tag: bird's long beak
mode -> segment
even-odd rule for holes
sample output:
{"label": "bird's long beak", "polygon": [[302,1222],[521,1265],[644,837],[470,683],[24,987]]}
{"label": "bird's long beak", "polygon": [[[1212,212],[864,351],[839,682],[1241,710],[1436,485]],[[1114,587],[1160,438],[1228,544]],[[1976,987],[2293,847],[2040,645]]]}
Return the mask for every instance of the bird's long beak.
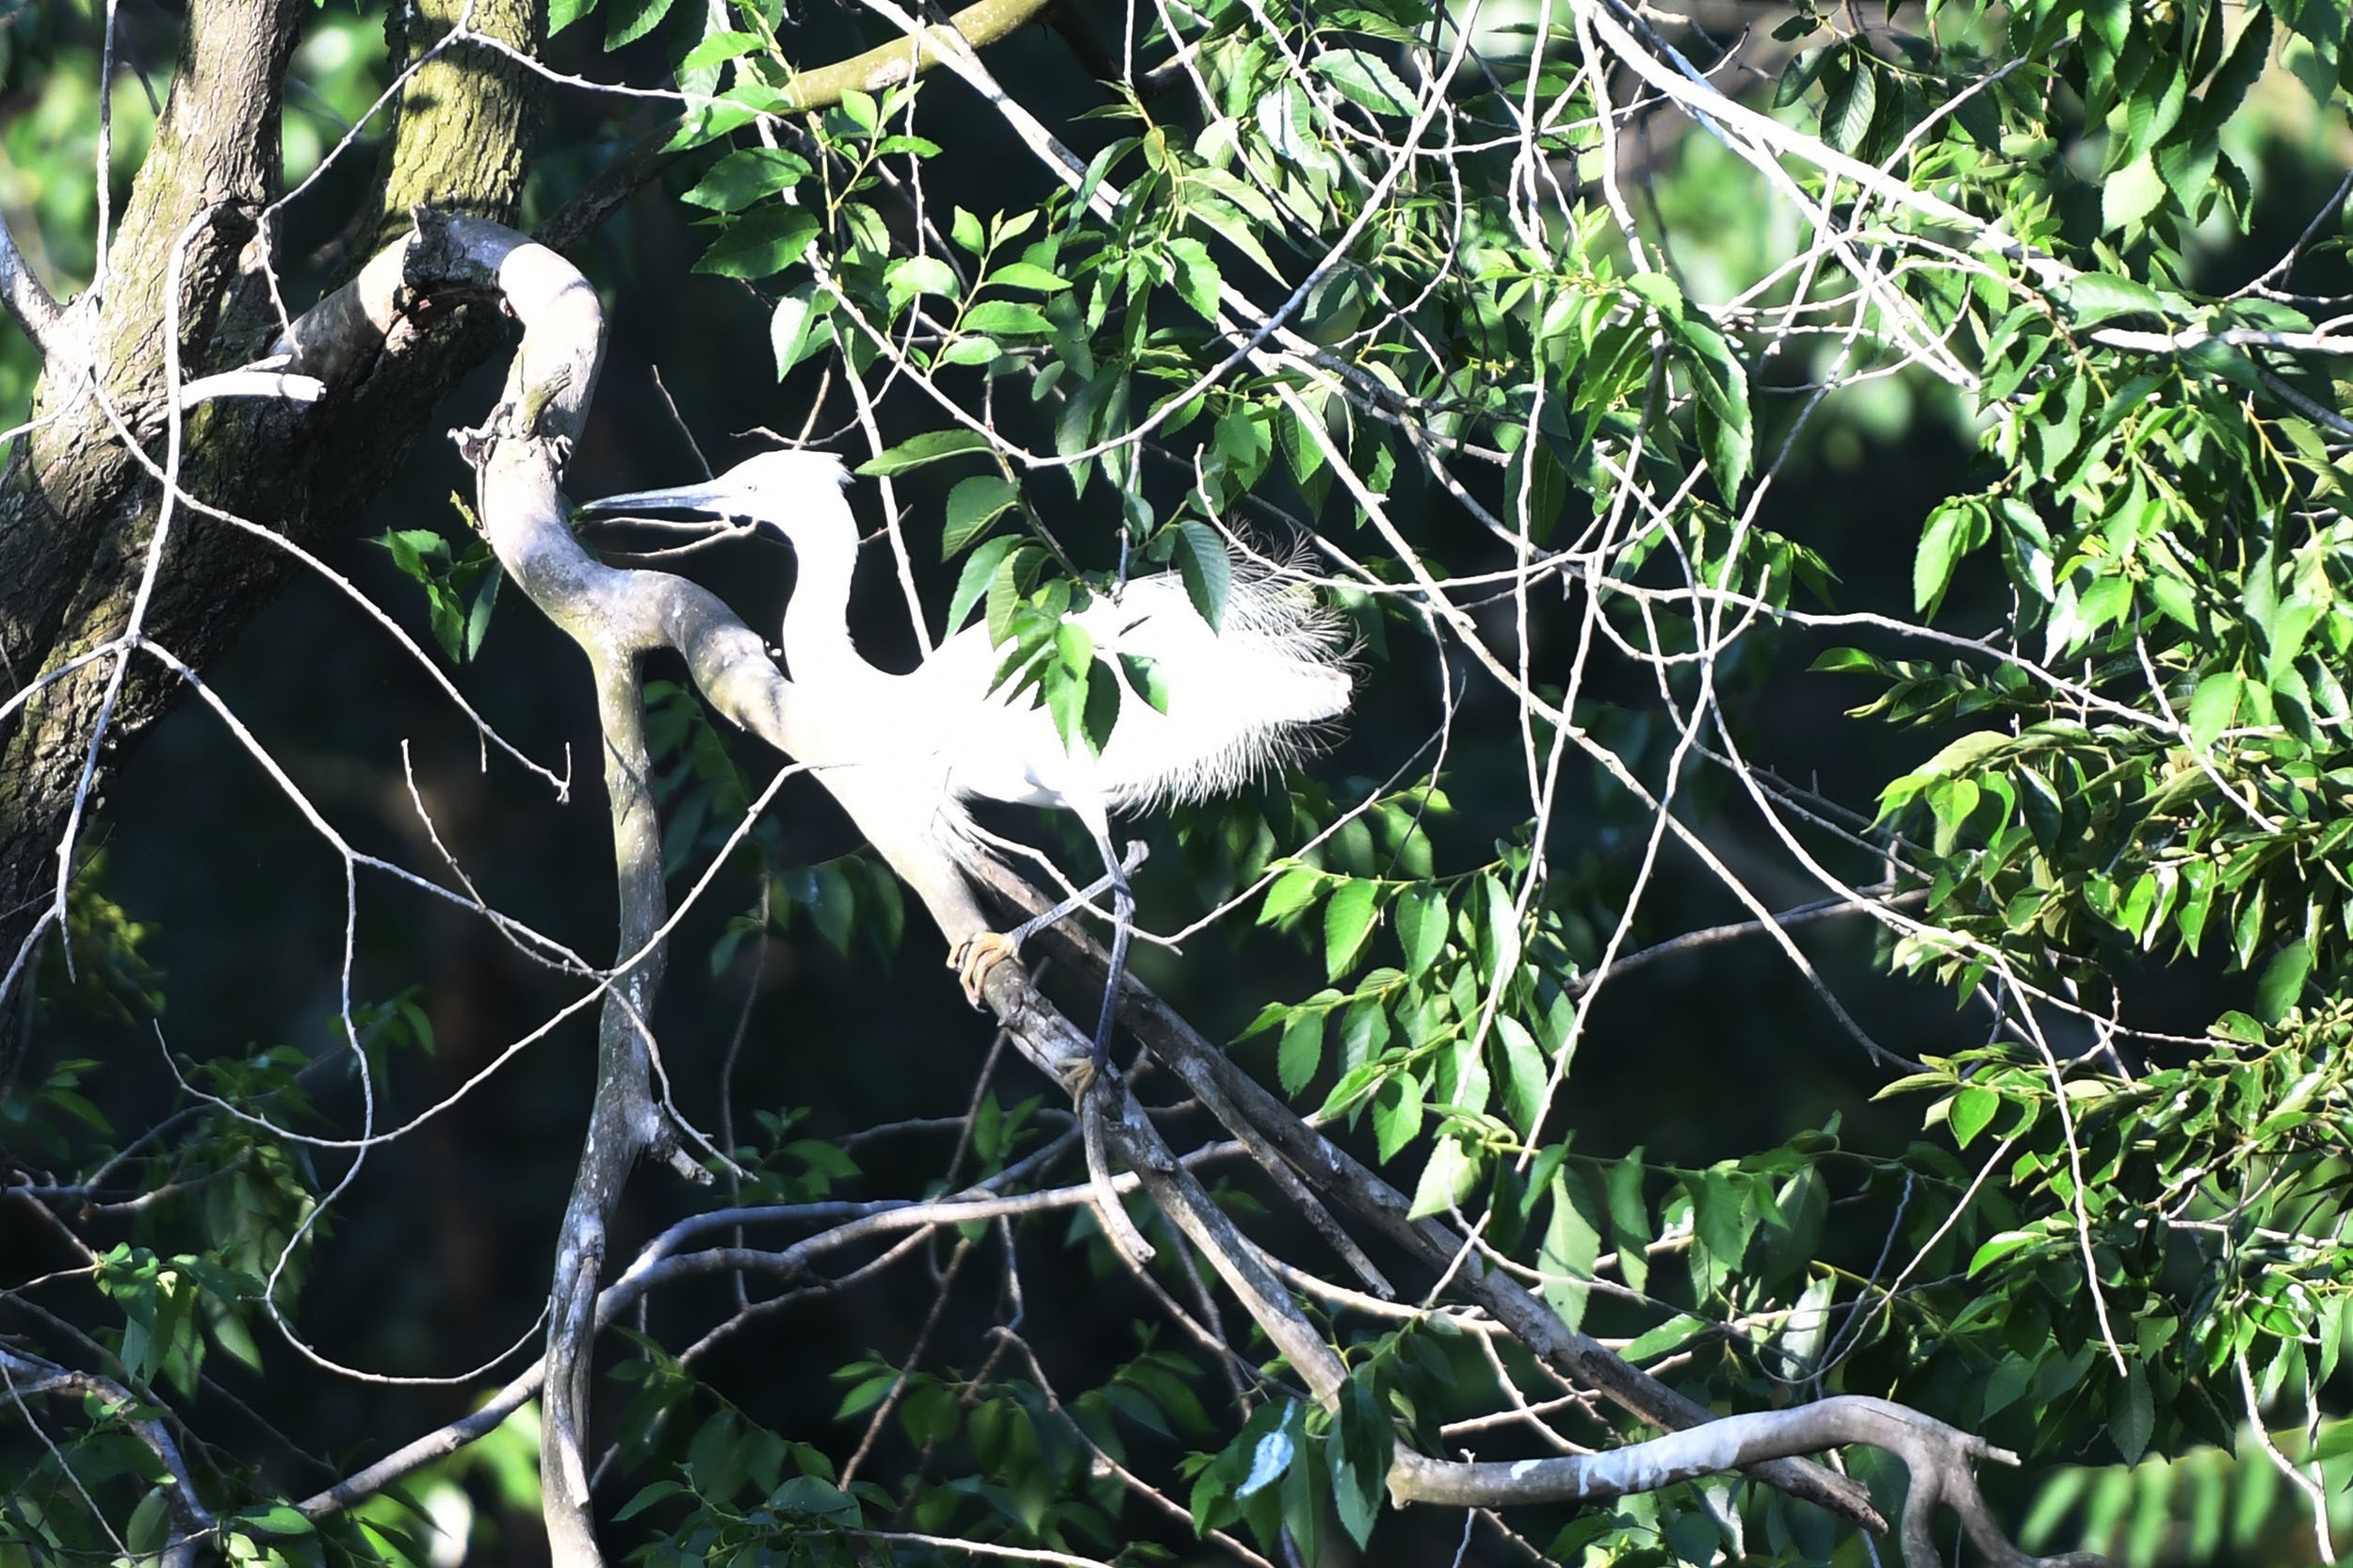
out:
{"label": "bird's long beak", "polygon": [[741,489],[715,480],[707,480],[698,484],[617,494],[580,504],[576,509],[583,514],[609,514],[624,512],[696,512],[724,516],[743,516]]}

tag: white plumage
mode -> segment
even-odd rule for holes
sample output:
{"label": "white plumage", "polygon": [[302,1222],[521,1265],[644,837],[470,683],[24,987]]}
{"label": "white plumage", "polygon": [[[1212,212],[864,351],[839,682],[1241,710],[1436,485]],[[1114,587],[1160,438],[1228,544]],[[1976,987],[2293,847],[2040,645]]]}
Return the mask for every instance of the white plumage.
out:
{"label": "white plumage", "polygon": [[1073,811],[1102,851],[1117,897],[1113,977],[1096,1043],[1103,1051],[1132,908],[1110,837],[1109,814],[1219,796],[1298,753],[1317,725],[1344,712],[1352,691],[1335,621],[1306,587],[1269,571],[1235,570],[1220,630],[1204,622],[1176,574],[1144,576],[1069,615],[1116,671],[1122,652],[1156,663],[1168,711],[1124,687],[1118,718],[1100,755],[1070,751],[1034,692],[990,688],[1002,657],[981,623],[955,631],[914,671],[896,675],[868,664],[852,643],[846,614],[858,547],[857,525],[841,493],[850,478],[837,457],[805,450],[757,455],[706,483],[607,497],[583,511],[687,510],[745,519],[778,529],[795,549],[800,574],[785,615],[781,640],[812,753],[796,759],[819,769],[893,867],[924,896],[954,941],[961,913],[933,865],[910,864],[918,855],[971,864],[988,854],[961,802],[971,798]]}

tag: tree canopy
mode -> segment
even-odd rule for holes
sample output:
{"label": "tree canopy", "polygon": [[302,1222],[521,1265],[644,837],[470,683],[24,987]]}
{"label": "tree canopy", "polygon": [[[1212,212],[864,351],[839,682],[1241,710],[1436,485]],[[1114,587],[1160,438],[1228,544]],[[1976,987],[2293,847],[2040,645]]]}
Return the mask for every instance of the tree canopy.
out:
{"label": "tree canopy", "polygon": [[[1616,0],[982,1],[950,16],[888,0],[419,0],[0,8],[0,1563],[1803,1562],[2332,1561],[2353,1538],[2346,1236],[2353,1014],[2353,525],[2345,520],[2349,13],[2322,0],[1635,8]],[[976,619],[1071,751],[1099,749],[1184,674],[1097,649],[1068,617],[1159,571],[1215,626],[1241,572],[1277,572],[1345,620],[1355,703],[1309,753],[1225,798],[1137,816],[1143,923],[1112,1076],[1067,1096],[1105,966],[1100,921],[1052,928],[966,1011],[940,962],[978,919],[810,748],[813,682],[771,655],[789,558],[749,528],[576,517],[564,498],[680,482],[778,443],[842,453],[869,547],[853,611],[862,649],[900,669]],[[1009,925],[1094,862],[1076,823],[1014,814],[987,918]]]}

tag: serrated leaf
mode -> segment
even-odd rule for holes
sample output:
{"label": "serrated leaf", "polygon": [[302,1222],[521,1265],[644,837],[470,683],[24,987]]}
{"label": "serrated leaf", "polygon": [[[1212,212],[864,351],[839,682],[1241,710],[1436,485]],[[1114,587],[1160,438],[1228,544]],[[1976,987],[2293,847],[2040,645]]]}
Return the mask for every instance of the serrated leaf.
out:
{"label": "serrated leaf", "polygon": [[1446,1211],[1459,1204],[1476,1180],[1479,1163],[1457,1139],[1446,1138],[1438,1140],[1418,1183],[1407,1218],[1419,1219]]}
{"label": "serrated leaf", "polygon": [[1494,1030],[1502,1050],[1505,1064],[1504,1099],[1507,1113],[1523,1137],[1533,1137],[1543,1107],[1544,1091],[1549,1075],[1543,1053],[1532,1034],[1516,1017],[1500,1013],[1494,1021]]}
{"label": "serrated leaf", "polygon": [[1348,100],[1375,112],[1404,116],[1414,112],[1417,101],[1413,92],[1384,59],[1367,50],[1346,48],[1325,50],[1308,62],[1311,70],[1328,79]]}
{"label": "serrated leaf", "polygon": [[2235,721],[2239,710],[2243,683],[2235,671],[2218,671],[2201,679],[2192,696],[2189,712],[2190,743],[2200,751],[2210,751],[2217,740]]}
{"label": "serrated leaf", "polygon": [[2299,938],[2286,946],[2270,960],[2257,984],[2253,1009],[2256,1018],[2267,1025],[2278,1025],[2299,1001],[2313,962],[2313,953],[2309,940]]}
{"label": "serrated leaf", "polygon": [[946,506],[941,552],[943,559],[952,558],[982,533],[996,518],[1018,505],[1021,492],[1018,484],[997,474],[965,477],[952,488]]}
{"label": "serrated leaf", "polygon": [[770,321],[770,340],[780,381],[815,348],[810,329],[817,317],[814,281],[798,284],[780,299]]}
{"label": "serrated leaf", "polygon": [[1293,1097],[1303,1092],[1321,1066],[1326,1015],[1320,1011],[1303,1011],[1294,1015],[1284,1026],[1277,1054],[1278,1077],[1284,1095]]}
{"label": "serrated leaf", "polygon": [[1542,1293],[1573,1334],[1580,1329],[1600,1245],[1599,1232],[1575,1201],[1571,1177],[1557,1173],[1551,1179],[1551,1209],[1538,1258]]}
{"label": "serrated leaf", "polygon": [[1052,322],[1037,307],[1022,302],[1003,300],[985,300],[972,306],[959,325],[962,331],[994,336],[1045,335],[1052,331]]}
{"label": "serrated leaf", "polygon": [[738,218],[694,264],[691,270],[752,281],[771,276],[798,262],[819,228],[816,217],[801,208],[772,203]]}
{"label": "serrated leaf", "polygon": [[961,427],[925,432],[859,465],[853,472],[862,477],[890,477],[952,457],[988,448],[989,439],[978,431]]}
{"label": "serrated leaf", "polygon": [[1328,978],[1336,981],[1352,967],[1377,920],[1379,907],[1380,883],[1367,879],[1351,879],[1339,883],[1329,896],[1324,913],[1325,959]]}
{"label": "serrated leaf", "polygon": [[2102,229],[2117,230],[2144,219],[2166,197],[2166,186],[2150,155],[2143,154],[2109,175],[2101,186]]}
{"label": "serrated leaf", "polygon": [[1915,610],[1931,616],[1941,602],[1959,560],[1985,543],[1990,536],[1989,521],[1982,503],[1972,496],[1950,500],[1933,511],[1923,526],[1914,563],[1913,585]]}
{"label": "serrated leaf", "polygon": [[796,186],[810,173],[807,162],[782,148],[745,148],[718,160],[677,200],[718,212],[740,212],[759,201]]}
{"label": "serrated leaf", "polygon": [[609,54],[644,36],[659,24],[671,9],[673,0],[611,0],[608,12],[605,47]]}
{"label": "serrated leaf", "polygon": [[1420,884],[1406,888],[1396,900],[1397,928],[1406,973],[1419,975],[1428,970],[1442,951],[1449,928],[1449,911],[1445,894],[1435,886]]}
{"label": "serrated leaf", "polygon": [[722,31],[707,35],[682,58],[677,68],[682,74],[704,71],[765,48],[765,40],[756,34],[738,31]]}
{"label": "serrated leaf", "polygon": [[929,294],[953,299],[959,287],[954,272],[944,260],[935,256],[918,255],[901,257],[891,262],[884,270],[885,291],[894,312],[917,294]]}
{"label": "serrated leaf", "polygon": [[2135,1464],[2147,1448],[2153,1428],[2153,1399],[2145,1369],[2136,1362],[2130,1364],[2126,1376],[2112,1393],[2108,1410],[2110,1434],[2125,1465]]}
{"label": "serrated leaf", "polygon": [[1231,590],[1231,562],[1221,539],[1206,523],[1190,518],[1177,525],[1175,554],[1180,575],[1194,609],[1213,631],[1222,629],[1224,611]]}
{"label": "serrated leaf", "polygon": [[1072,285],[1068,281],[1047,268],[1024,261],[1012,261],[1004,264],[989,272],[985,281],[987,286],[1007,286],[1046,294],[1052,294],[1069,289]]}
{"label": "serrated leaf", "polygon": [[[1877,108],[1877,72],[1865,60],[1858,60],[1829,90],[1821,115],[1822,138],[1841,152],[1854,154],[1869,135]],[[1849,43],[1849,50],[1859,50],[1859,44]]]}
{"label": "serrated leaf", "polygon": [[1329,880],[1323,872],[1309,866],[1296,866],[1283,873],[1267,889],[1258,919],[1260,925],[1276,923],[1315,902]]}
{"label": "serrated leaf", "polygon": [[1016,535],[986,541],[967,558],[952,595],[945,630],[950,637],[962,628],[966,616],[987,593],[1001,562],[1021,542]]}
{"label": "serrated leaf", "polygon": [[[1385,1164],[1418,1135],[1423,1121],[1424,1092],[1420,1079],[1402,1073],[1382,1081],[1373,1100],[1372,1115],[1378,1157]],[[1342,1091],[1351,1087],[1350,1080],[1362,1075],[1369,1080],[1378,1075],[1378,1069],[1370,1064],[1344,1076],[1329,1099],[1339,1102]]]}
{"label": "serrated leaf", "polygon": [[1991,1090],[1972,1084],[1961,1090],[1955,1099],[1949,1118],[1957,1146],[1964,1148],[1991,1122],[2001,1104],[2000,1096]]}

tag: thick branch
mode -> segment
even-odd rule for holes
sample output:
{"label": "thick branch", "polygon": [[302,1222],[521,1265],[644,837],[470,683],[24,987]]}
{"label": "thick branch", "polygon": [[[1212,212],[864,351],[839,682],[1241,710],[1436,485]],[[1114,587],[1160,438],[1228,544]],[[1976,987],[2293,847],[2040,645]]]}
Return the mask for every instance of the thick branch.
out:
{"label": "thick branch", "polygon": [[466,433],[466,450],[479,471],[479,514],[498,556],[523,590],[581,645],[594,675],[619,887],[619,976],[607,994],[600,1019],[596,1089],[590,1124],[560,1237],[550,1304],[542,1456],[543,1507],[553,1561],[567,1568],[599,1564],[587,1463],[592,1343],[609,1222],[636,1160],[649,1151],[699,1176],[654,1096],[648,1026],[667,952],[660,932],[667,914],[658,818],[652,794],[637,645],[594,618],[577,615],[564,594],[573,577],[547,569],[539,542],[566,528],[555,480],[584,415],[601,357],[603,323],[592,288],[554,254],[478,218],[447,218],[421,223],[408,256],[413,280],[477,287],[495,280],[525,331],[501,402],[484,431]]}

